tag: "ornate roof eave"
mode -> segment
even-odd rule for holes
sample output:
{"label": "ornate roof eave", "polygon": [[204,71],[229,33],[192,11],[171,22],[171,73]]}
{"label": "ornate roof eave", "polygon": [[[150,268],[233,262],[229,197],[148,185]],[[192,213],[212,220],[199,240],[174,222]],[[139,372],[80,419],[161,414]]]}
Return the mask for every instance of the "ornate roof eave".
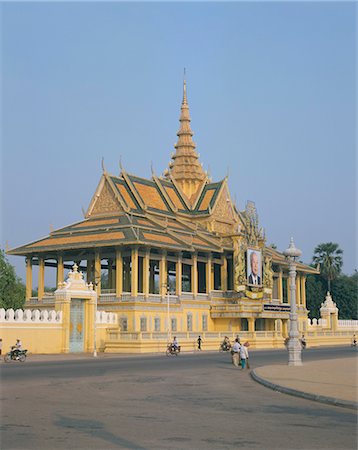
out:
{"label": "ornate roof eave", "polygon": [[190,212],[192,209],[192,207],[189,200],[186,195],[181,188],[174,178],[173,178],[170,173],[168,177],[173,184],[177,190],[181,197],[185,205],[188,209]]}
{"label": "ornate roof eave", "polygon": [[146,210],[147,208],[147,206],[145,205],[130,179],[129,175],[123,168],[121,174],[126,183],[133,195],[137,201],[141,209]]}
{"label": "ornate roof eave", "polygon": [[86,212],[85,217],[86,219],[90,218],[91,213],[97,200],[104,185],[106,179],[103,173],[98,184],[95,192],[91,200],[88,208]]}
{"label": "ornate roof eave", "polygon": [[207,178],[203,180],[201,185],[198,190],[196,194],[196,197],[194,201],[193,202],[192,206],[192,210],[196,210],[195,209],[202,194],[205,188],[208,183],[208,179]]}
{"label": "ornate roof eave", "polygon": [[153,173],[152,178],[158,187],[162,195],[163,195],[173,212],[177,213],[178,212],[178,208],[176,207],[172,201],[164,188],[161,183],[160,179]]}
{"label": "ornate roof eave", "polygon": [[106,173],[105,174],[106,180],[107,180],[115,196],[115,197],[119,202],[121,206],[125,212],[129,212],[130,210],[129,206],[128,206],[123,198],[120,193],[118,193],[116,189],[110,176]]}
{"label": "ornate roof eave", "polygon": [[[275,263],[288,268],[289,266],[289,261],[287,261],[284,255],[280,252],[276,250],[269,247],[265,247],[264,250],[264,254],[267,254],[272,257],[272,261]],[[296,270],[301,271],[299,272],[314,274],[318,274],[320,273],[319,269],[310,266],[301,262],[296,262]]]}

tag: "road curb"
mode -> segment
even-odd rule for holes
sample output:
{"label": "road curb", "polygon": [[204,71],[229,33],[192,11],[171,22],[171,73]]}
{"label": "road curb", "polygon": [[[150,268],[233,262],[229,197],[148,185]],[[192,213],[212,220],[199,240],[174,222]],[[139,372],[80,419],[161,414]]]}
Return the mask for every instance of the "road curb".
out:
{"label": "road curb", "polygon": [[356,410],[358,409],[358,403],[344,400],[332,397],[330,397],[309,393],[282,386],[271,382],[265,379],[260,377],[255,371],[256,370],[251,370],[250,373],[251,377],[257,382],[275,391],[298,397],[319,402],[322,403],[346,408]]}

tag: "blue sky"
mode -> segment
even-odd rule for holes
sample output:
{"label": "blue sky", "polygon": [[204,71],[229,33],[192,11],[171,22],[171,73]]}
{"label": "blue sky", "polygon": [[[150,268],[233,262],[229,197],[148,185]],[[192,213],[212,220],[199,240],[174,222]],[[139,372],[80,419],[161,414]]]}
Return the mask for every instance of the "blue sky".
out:
{"label": "blue sky", "polygon": [[[303,253],[303,261],[310,263],[315,245],[329,241],[337,242],[344,251],[344,271],[351,274],[356,267],[356,84],[356,7],[354,3],[289,2],[267,3],[44,3],[2,3],[2,6],[2,208],[1,246],[15,247],[48,235],[51,225],[58,228],[82,219],[81,207],[86,209],[100,179],[102,155],[108,172],[118,174],[120,156],[127,172],[150,178],[151,160],[158,175],[167,167],[176,137],[182,92],[183,67],[187,69],[188,95],[195,141],[204,167],[210,169],[214,182],[229,173],[230,192],[241,210],[248,200],[255,201],[262,226],[266,228],[267,244],[275,243],[281,251],[287,247],[291,235]],[[19,275],[24,276],[24,258],[10,257]]]}

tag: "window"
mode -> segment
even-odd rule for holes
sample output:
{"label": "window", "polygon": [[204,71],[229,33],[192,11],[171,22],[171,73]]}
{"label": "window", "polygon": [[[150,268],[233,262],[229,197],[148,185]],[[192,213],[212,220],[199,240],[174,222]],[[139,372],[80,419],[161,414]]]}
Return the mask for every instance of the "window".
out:
{"label": "window", "polygon": [[283,303],[288,303],[288,286],[289,282],[288,278],[284,278],[282,279],[283,297]]}
{"label": "window", "polygon": [[174,332],[178,331],[177,330],[177,320],[176,318],[172,318],[171,321],[171,330]]}
{"label": "window", "polygon": [[140,318],[140,331],[142,332],[147,331],[147,319],[145,318]]}
{"label": "window", "polygon": [[187,331],[190,331],[188,332],[192,331],[192,314],[188,314],[187,317]]}
{"label": "window", "polygon": [[191,284],[191,265],[186,264],[182,264],[182,292],[191,292],[192,287]]}
{"label": "window", "polygon": [[143,293],[143,262],[144,258],[140,256],[138,256],[138,272],[137,276],[138,290],[139,293]]}
{"label": "window", "polygon": [[127,256],[123,257],[123,291],[126,292],[131,292],[131,256]]}
{"label": "window", "polygon": [[120,327],[121,331],[128,331],[128,323],[127,318],[120,318]]}
{"label": "window", "polygon": [[273,280],[273,289],[272,298],[275,299],[279,299],[278,287],[279,279],[276,277],[274,277]]}
{"label": "window", "polygon": [[159,261],[157,260],[152,260],[151,258],[149,266],[149,293],[154,294],[159,294]]}
{"label": "window", "polygon": [[227,257],[227,289],[229,290],[233,290],[233,262],[232,258]]}
{"label": "window", "polygon": [[241,331],[248,331],[248,322],[247,318],[241,318]]}
{"label": "window", "polygon": [[200,262],[198,262],[197,265],[198,286],[198,292],[201,293],[206,293],[206,263]]}
{"label": "window", "polygon": [[207,331],[208,327],[208,317],[207,315],[203,315],[202,318],[202,331]]}
{"label": "window", "polygon": [[219,264],[214,263],[213,265],[214,279],[214,290],[221,290],[221,265]]}
{"label": "window", "polygon": [[160,330],[160,318],[154,318],[154,331],[159,332]]}

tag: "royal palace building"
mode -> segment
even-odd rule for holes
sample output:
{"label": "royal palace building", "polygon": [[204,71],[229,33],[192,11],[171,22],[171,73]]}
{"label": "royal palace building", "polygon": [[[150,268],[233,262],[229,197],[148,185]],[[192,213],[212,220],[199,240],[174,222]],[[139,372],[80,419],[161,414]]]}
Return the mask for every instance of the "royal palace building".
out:
{"label": "royal palace building", "polygon": [[[153,175],[149,180],[127,173],[122,166],[120,175],[111,175],[103,168],[103,172],[84,219],[74,224],[51,232],[48,237],[8,251],[10,255],[26,256],[26,308],[49,309],[54,303],[53,293],[44,291],[45,270],[57,270],[57,284],[64,281],[65,270],[76,264],[88,283],[92,283],[98,298],[98,309],[118,313],[121,333],[165,333],[169,330],[174,333],[247,332],[273,331],[283,336],[287,335],[290,295],[288,284],[288,263],[282,253],[265,245],[265,235],[259,224],[255,203],[247,202],[245,211],[240,211],[231,200],[227,178],[213,183],[203,169],[192,136],[185,80],[177,143],[169,167],[162,176]],[[296,293],[299,327],[304,332],[307,319],[305,276],[318,270],[297,262]],[[38,266],[38,296],[33,297],[33,266]]]}

